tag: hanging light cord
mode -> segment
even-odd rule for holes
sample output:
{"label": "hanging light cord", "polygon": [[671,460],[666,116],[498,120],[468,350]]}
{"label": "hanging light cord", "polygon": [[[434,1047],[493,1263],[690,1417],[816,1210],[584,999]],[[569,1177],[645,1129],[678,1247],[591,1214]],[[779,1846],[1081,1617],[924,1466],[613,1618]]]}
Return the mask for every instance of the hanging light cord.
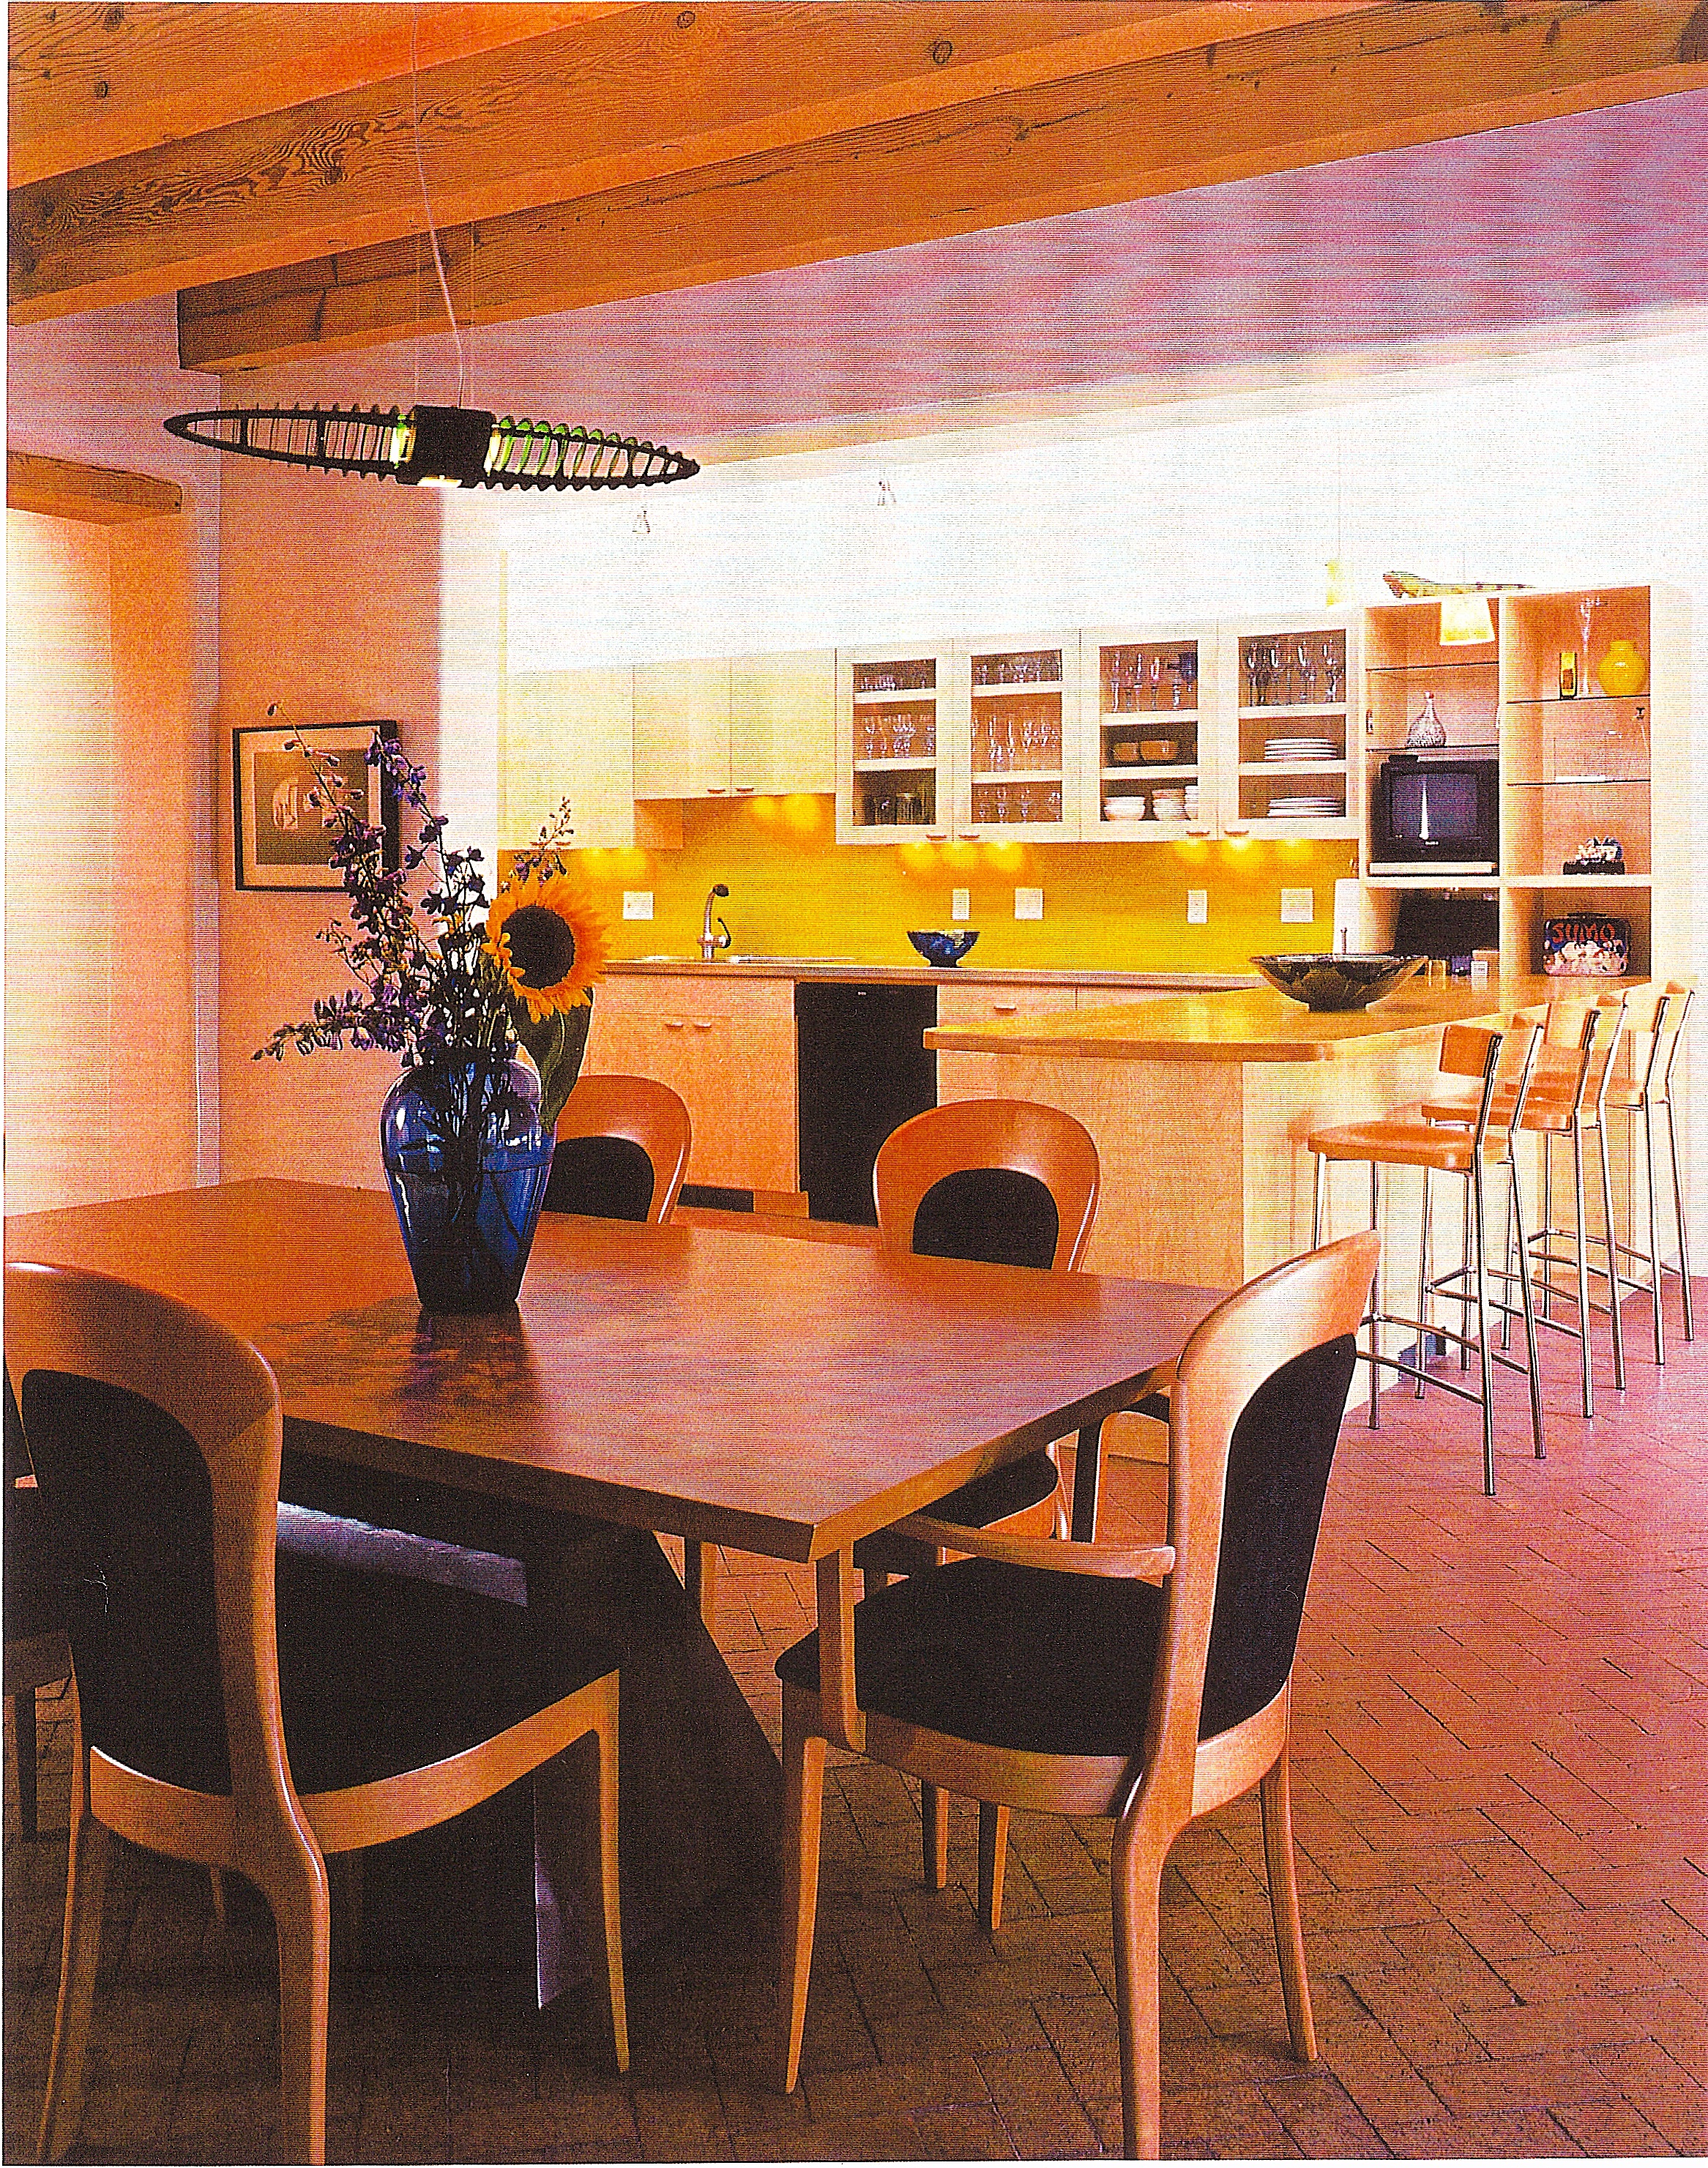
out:
{"label": "hanging light cord", "polygon": [[420,15],[419,0],[411,8],[411,79],[414,150],[424,214],[438,278],[458,357],[457,406],[464,406],[466,370],[464,345],[453,306],[429,196],[422,151],[418,77],[418,35]]}

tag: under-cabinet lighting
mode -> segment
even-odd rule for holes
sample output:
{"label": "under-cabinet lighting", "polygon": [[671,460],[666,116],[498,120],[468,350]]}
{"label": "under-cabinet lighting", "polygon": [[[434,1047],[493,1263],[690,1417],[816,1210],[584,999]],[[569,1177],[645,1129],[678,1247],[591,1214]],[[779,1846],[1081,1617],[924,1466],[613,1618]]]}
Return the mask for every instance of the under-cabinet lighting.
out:
{"label": "under-cabinet lighting", "polygon": [[1490,644],[1496,637],[1489,605],[1483,596],[1470,593],[1442,597],[1440,606],[1440,643],[1444,646]]}

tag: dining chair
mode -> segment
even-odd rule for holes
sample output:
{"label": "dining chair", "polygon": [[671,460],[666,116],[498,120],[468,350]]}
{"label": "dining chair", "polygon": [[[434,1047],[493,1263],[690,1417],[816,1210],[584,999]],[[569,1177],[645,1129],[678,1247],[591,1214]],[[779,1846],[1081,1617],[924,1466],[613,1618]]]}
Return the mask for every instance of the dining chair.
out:
{"label": "dining chair", "polygon": [[[1089,1133],[1073,1116],[1045,1104],[1008,1098],[948,1102],[904,1122],[882,1143],[874,1162],[873,1184],[880,1246],[888,1251],[1064,1272],[1078,1270],[1095,1217],[1100,1181],[1099,1157]],[[936,1516],[947,1523],[1031,1533],[1065,1530],[1059,1468],[1051,1449],[1042,1449],[964,1485],[936,1504]],[[853,1556],[869,1590],[942,1560],[942,1549],[884,1529],[856,1544]],[[1005,1807],[980,1805],[979,1910],[988,1932],[1000,1925],[1008,1817]],[[926,1886],[942,1889],[947,1876],[947,1800],[937,1786],[921,1787],[922,1855]]]}
{"label": "dining chair", "polygon": [[815,1924],[825,1753],[830,1739],[938,1786],[1020,1809],[1113,1820],[1111,1874],[1125,2144],[1129,2157],[1155,2157],[1160,2141],[1159,1946],[1161,1875],[1175,1837],[1191,1822],[1259,1785],[1271,1909],[1291,2043],[1301,2060],[1316,2054],[1292,1844],[1289,1757],[1292,1669],[1329,1474],[1355,1358],[1355,1335],[1377,1266],[1378,1237],[1366,1230],[1278,1267],[1225,1300],[1196,1329],[1181,1355],[1171,1397],[1168,1542],[1136,1548],[960,1530],[929,1514],[899,1523],[923,1544],[969,1553],[852,1602],[851,1574],[835,1556],[819,1566],[819,1627],[777,1661],[783,1686],[784,1878],[780,1979],[784,2091],[798,2081]]}
{"label": "dining chair", "polygon": [[544,1209],[659,1225],[669,1221],[682,1188],[692,1141],[689,1109],[677,1093],[666,1084],[639,1076],[584,1075],[578,1079],[557,1120],[553,1163],[544,1200]]}
{"label": "dining chair", "polygon": [[274,1375],[255,1349],[187,1305],[103,1274],[18,1262],[5,1267],[6,1346],[56,1554],[64,1564],[77,1704],[63,1962],[41,2129],[43,2157],[61,2156],[79,2130],[111,1834],[159,1853],[248,1878],[272,1907],[280,1954],[281,2159],[324,2160],[331,1926],[328,1860],[436,1826],[532,1774],[543,1883],[574,1904],[585,1872],[594,1975],[603,1973],[617,2066],[628,2059],[617,1873],[617,1671],[602,1644],[531,1633],[526,1608],[421,1581],[352,1570],[276,1551],[275,1533],[283,1416]]}
{"label": "dining chair", "polygon": [[[1488,1193],[1492,1179],[1502,1186],[1520,1261],[1530,1257],[1512,1134],[1521,1125],[1541,1025],[1514,1018],[1502,1029],[1460,1023],[1445,1027],[1438,1065],[1442,1074],[1478,1077],[1476,1116],[1468,1126],[1430,1122],[1420,1105],[1402,1107],[1382,1117],[1312,1131],[1306,1142],[1315,1158],[1312,1241],[1319,1245],[1326,1236],[1330,1165],[1359,1163],[1368,1168],[1371,1226],[1380,1226],[1383,1170],[1415,1169],[1424,1180],[1416,1317],[1387,1310],[1376,1288],[1366,1320],[1369,1343],[1358,1355],[1369,1367],[1368,1421],[1372,1430],[1379,1427],[1379,1371],[1383,1368],[1478,1405],[1481,1415],[1485,1493],[1495,1496],[1493,1379],[1497,1364],[1519,1371],[1527,1380],[1534,1456],[1546,1457],[1530,1270],[1493,1262],[1488,1230]],[[1463,1237],[1460,1264],[1438,1275],[1430,1274],[1431,1177],[1450,1176],[1464,1186]],[[1476,1390],[1427,1369],[1430,1338],[1442,1337],[1478,1358]],[[1512,1314],[1508,1284],[1515,1279],[1524,1327],[1524,1360],[1496,1344],[1492,1326],[1498,1310],[1505,1326]],[[1382,1331],[1398,1326],[1415,1335],[1408,1352],[1384,1352]],[[1457,1305],[1460,1326],[1446,1326],[1430,1315],[1432,1298]]]}
{"label": "dining chair", "polygon": [[69,1678],[71,1667],[62,1593],[53,1570],[40,1501],[9,1372],[5,1376],[3,1556],[3,1696],[13,1731],[21,1839],[32,1842],[38,1834],[36,1695],[39,1689]]}

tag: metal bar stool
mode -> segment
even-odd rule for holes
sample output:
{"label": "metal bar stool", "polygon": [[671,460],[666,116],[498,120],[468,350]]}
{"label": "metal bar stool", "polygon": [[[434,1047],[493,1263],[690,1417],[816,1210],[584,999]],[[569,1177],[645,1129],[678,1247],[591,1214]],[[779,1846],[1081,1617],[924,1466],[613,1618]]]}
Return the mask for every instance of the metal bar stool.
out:
{"label": "metal bar stool", "polygon": [[[1663,989],[1634,990],[1626,996],[1626,1018],[1632,1054],[1628,1075],[1612,1080],[1605,1094],[1605,1109],[1626,1116],[1634,1141],[1636,1125],[1641,1122],[1647,1195],[1647,1250],[1631,1242],[1617,1243],[1617,1253],[1646,1266],[1647,1282],[1621,1273],[1615,1287],[1614,1306],[1616,1313],[1619,1289],[1651,1288],[1653,1299],[1652,1334],[1656,1365],[1665,1364],[1663,1304],[1664,1274],[1673,1271],[1681,1282],[1684,1336],[1688,1342],[1695,1340],[1685,1194],[1672,1096],[1674,1070],[1695,991],[1692,982],[1672,980]],[[1674,1267],[1660,1256],[1657,1197],[1657,1116],[1663,1121],[1666,1133],[1679,1262]],[[1622,1352],[1620,1349],[1615,1382],[1624,1386]]]}
{"label": "metal bar stool", "polygon": [[[1537,1283],[1536,1323],[1578,1341],[1579,1350],[1581,1404],[1585,1418],[1594,1416],[1591,1331],[1595,1307],[1591,1279],[1607,1279],[1615,1384],[1622,1387],[1624,1376],[1621,1320],[1617,1303],[1612,1300],[1614,1202],[1602,1108],[1622,1023],[1625,995],[1616,992],[1564,998],[1517,1012],[1519,1020],[1540,1025],[1541,1035],[1519,1128],[1538,1140],[1541,1152],[1540,1219],[1530,1233],[1525,1261]],[[1588,1210],[1587,1140],[1593,1137],[1597,1145],[1605,1270],[1593,1264]],[[1425,1099],[1422,1113],[1430,1122],[1469,1126],[1477,1116],[1477,1096],[1460,1093]],[[1574,1216],[1569,1226],[1556,1225],[1554,1215],[1555,1145],[1563,1140],[1570,1147]],[[1552,1315],[1556,1297],[1574,1305],[1572,1322]],[[1573,1273],[1573,1289],[1559,1286],[1557,1267]],[[1509,1108],[1497,1102],[1493,1115],[1497,1124],[1509,1119]],[[1514,1253],[1509,1235],[1508,1264]]]}
{"label": "metal bar stool", "polygon": [[[1534,1453],[1546,1457],[1530,1275],[1491,1266],[1487,1234],[1487,1194],[1490,1172],[1503,1173],[1521,1257],[1527,1250],[1513,1144],[1513,1128],[1521,1121],[1541,1027],[1514,1018],[1504,1030],[1456,1023],[1444,1032],[1441,1066],[1451,1073],[1481,1075],[1475,1120],[1469,1128],[1431,1124],[1419,1106],[1400,1108],[1383,1118],[1313,1132],[1307,1142],[1316,1158],[1312,1246],[1321,1246],[1328,1203],[1328,1169],[1332,1163],[1350,1161],[1369,1166],[1371,1225],[1380,1225],[1382,1169],[1414,1166],[1425,1175],[1423,1212],[1430,1210],[1430,1181],[1436,1175],[1452,1176],[1466,1183],[1466,1256],[1460,1267],[1432,1278],[1424,1272],[1417,1319],[1382,1310],[1379,1287],[1373,1289],[1366,1319],[1370,1345],[1358,1353],[1370,1366],[1369,1426],[1378,1427],[1378,1368],[1417,1380],[1426,1377],[1424,1340],[1432,1331],[1478,1355],[1477,1388],[1435,1376],[1429,1383],[1481,1406],[1485,1493],[1494,1496],[1493,1366],[1498,1363],[1525,1374],[1528,1384]],[[1506,1287],[1515,1278],[1525,1329],[1525,1358],[1521,1362],[1493,1344],[1492,1313],[1512,1314]],[[1431,1296],[1459,1303],[1463,1322],[1460,1330],[1427,1322],[1422,1315]],[[1418,1337],[1414,1357],[1385,1355],[1380,1339],[1384,1326],[1409,1328]],[[1491,1295],[1491,1279],[1503,1285],[1498,1299]],[[1477,1317],[1475,1335],[1467,1329],[1472,1310]]]}

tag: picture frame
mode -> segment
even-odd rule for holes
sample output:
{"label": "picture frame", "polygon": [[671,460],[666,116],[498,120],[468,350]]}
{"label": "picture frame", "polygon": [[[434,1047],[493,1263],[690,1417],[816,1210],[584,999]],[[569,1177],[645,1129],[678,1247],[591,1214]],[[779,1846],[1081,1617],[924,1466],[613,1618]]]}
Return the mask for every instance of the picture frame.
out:
{"label": "picture frame", "polygon": [[307,802],[314,785],[313,770],[293,742],[300,739],[332,773],[343,779],[362,817],[384,832],[384,866],[395,871],[400,863],[400,820],[396,792],[383,769],[367,765],[366,752],[375,733],[395,741],[398,732],[395,721],[378,720],[332,725],[268,726],[233,730],[232,742],[236,887],[239,890],[302,892],[342,890],[342,875],[330,864],[331,837],[317,810]]}

